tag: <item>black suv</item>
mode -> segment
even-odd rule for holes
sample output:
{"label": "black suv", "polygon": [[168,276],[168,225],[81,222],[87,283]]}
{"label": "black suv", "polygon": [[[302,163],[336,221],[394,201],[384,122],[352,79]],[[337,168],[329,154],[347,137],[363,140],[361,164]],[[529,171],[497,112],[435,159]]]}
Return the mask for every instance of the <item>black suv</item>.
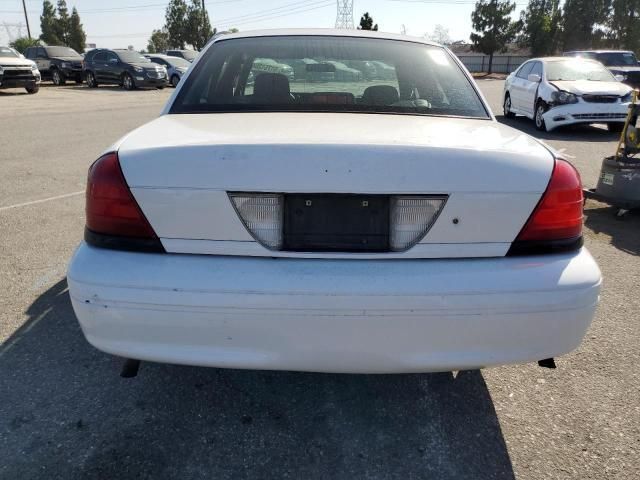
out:
{"label": "black suv", "polygon": [[95,49],[85,54],[84,65],[84,71],[86,83],[90,88],[94,88],[101,84],[111,84],[120,85],[128,91],[139,87],[153,87],[161,89],[168,85],[168,81],[166,68],[150,61],[138,52],[126,49]]}
{"label": "black suv", "polygon": [[564,53],[565,56],[569,56],[585,58],[597,60],[607,67],[613,74],[620,77],[621,81],[635,88],[640,88],[640,65],[635,55],[632,51],[616,50],[584,50],[582,51],[572,51]]}
{"label": "black suv", "polygon": [[26,58],[35,62],[41,74],[43,79],[51,79],[55,85],[64,85],[68,79],[75,80],[76,83],[82,83],[82,56],[73,49],[65,46],[38,46],[36,47],[28,47],[25,52]]}

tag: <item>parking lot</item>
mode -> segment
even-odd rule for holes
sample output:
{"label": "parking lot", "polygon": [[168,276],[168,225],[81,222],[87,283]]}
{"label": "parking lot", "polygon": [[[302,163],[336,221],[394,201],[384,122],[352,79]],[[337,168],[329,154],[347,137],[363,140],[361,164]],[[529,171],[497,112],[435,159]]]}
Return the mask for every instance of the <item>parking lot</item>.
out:
{"label": "parking lot", "polygon": [[[85,180],[88,166],[111,142],[157,115],[173,89],[126,92],[118,88],[43,85],[38,95],[25,95],[21,89],[0,91],[0,364],[0,478],[95,479],[118,478],[237,478],[636,479],[640,474],[640,216],[636,211],[619,220],[612,207],[592,201],[585,203],[586,244],[602,268],[605,282],[597,316],[580,349],[558,360],[557,370],[546,370],[531,364],[464,372],[415,375],[339,375],[221,370],[143,363],[137,379],[120,378],[121,361],[93,349],[82,336],[66,292],[65,265],[82,236]],[[486,80],[478,82],[500,121],[540,138],[565,154],[580,171],[585,186],[595,186],[602,158],[614,153],[617,137],[597,125],[540,134],[527,119],[504,120],[501,114],[502,80]]]}

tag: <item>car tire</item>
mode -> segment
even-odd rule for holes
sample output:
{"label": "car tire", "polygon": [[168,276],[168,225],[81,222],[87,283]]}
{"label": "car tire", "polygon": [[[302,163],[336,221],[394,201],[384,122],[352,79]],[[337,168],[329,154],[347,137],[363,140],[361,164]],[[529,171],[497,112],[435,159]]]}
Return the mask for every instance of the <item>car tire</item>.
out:
{"label": "car tire", "polygon": [[178,76],[179,75],[173,75],[171,78],[170,82],[172,87],[175,88],[176,88],[179,83],[180,79]]}
{"label": "car tire", "polygon": [[133,90],[136,88],[135,83],[133,78],[129,73],[125,73],[122,78],[122,87],[126,90]]}
{"label": "car tire", "polygon": [[90,88],[97,88],[98,86],[95,76],[92,72],[87,72],[85,76],[87,86]]}
{"label": "car tire", "polygon": [[63,74],[56,68],[57,69],[53,69],[51,74],[54,85],[59,86],[65,85],[66,81],[66,80]]}
{"label": "car tire", "polygon": [[510,95],[508,92],[505,96],[503,104],[503,114],[505,118],[515,118],[516,114],[511,111],[511,100]]}
{"label": "car tire", "polygon": [[622,132],[624,128],[625,123],[619,122],[614,122],[612,123],[608,123],[607,126],[609,132],[618,134]]}
{"label": "car tire", "polygon": [[157,86],[156,88],[159,90],[163,90],[165,87],[166,86]]}
{"label": "car tire", "polygon": [[535,108],[534,117],[534,122],[537,130],[542,131],[547,131],[547,129],[544,120],[543,115],[547,110],[546,104],[542,101],[538,101]]}
{"label": "car tire", "polygon": [[83,82],[83,80],[81,76],[75,79],[75,83],[78,84],[82,84]]}
{"label": "car tire", "polygon": [[39,89],[39,85],[35,85],[31,87],[25,87],[25,91],[26,90],[28,94],[34,94],[38,93]]}

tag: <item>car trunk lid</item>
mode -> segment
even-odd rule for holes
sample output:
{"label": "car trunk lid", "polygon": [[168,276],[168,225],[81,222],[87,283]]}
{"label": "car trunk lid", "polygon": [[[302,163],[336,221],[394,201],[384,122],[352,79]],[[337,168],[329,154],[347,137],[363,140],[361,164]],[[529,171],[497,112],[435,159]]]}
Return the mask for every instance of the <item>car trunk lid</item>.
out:
{"label": "car trunk lid", "polygon": [[[166,115],[131,133],[118,147],[122,169],[134,196],[168,251],[244,255],[299,256],[436,257],[503,256],[533,210],[548,183],[553,166],[553,156],[545,147],[523,134],[491,120],[467,119],[404,115],[304,113],[232,113],[212,114]],[[305,248],[305,244],[273,251],[263,247],[245,226],[228,195],[233,192],[282,194],[291,208],[315,201],[326,206],[303,219],[289,218],[290,244],[311,235],[315,246],[322,245],[323,227],[329,235],[340,231],[339,222],[343,220],[346,245],[389,230],[387,218],[390,202],[398,196],[438,197],[446,199],[436,221],[418,244],[403,252],[392,252],[378,236],[374,248]],[[375,203],[381,217],[361,216],[353,205],[364,203]],[[365,227],[355,228],[359,220]]]}

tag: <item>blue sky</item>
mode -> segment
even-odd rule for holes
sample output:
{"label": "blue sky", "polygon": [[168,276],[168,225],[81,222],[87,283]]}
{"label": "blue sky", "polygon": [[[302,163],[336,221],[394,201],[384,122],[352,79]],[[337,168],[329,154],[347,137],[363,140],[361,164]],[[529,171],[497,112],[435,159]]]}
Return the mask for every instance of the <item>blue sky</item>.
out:
{"label": "blue sky", "polygon": [[[102,47],[124,47],[131,45],[138,49],[144,48],[151,31],[162,26],[164,22],[164,10],[169,0],[67,0],[67,5],[77,7],[88,36],[87,41]],[[244,30],[260,28],[302,27],[334,27],[336,15],[336,0],[204,0],[213,25],[219,29],[234,27]],[[383,31],[399,33],[405,28],[408,34],[419,36],[432,31],[436,23],[447,27],[453,40],[468,39],[471,28],[470,16],[474,6],[474,0],[354,0],[354,14],[356,25],[362,12],[368,11]],[[6,29],[3,23],[14,24],[25,21],[22,12],[22,0],[0,0],[0,44],[8,42]],[[26,0],[32,35],[39,35],[39,17],[42,7],[42,0]],[[526,6],[526,0],[518,0],[516,15]],[[16,34],[16,28],[12,26],[12,33]]]}

